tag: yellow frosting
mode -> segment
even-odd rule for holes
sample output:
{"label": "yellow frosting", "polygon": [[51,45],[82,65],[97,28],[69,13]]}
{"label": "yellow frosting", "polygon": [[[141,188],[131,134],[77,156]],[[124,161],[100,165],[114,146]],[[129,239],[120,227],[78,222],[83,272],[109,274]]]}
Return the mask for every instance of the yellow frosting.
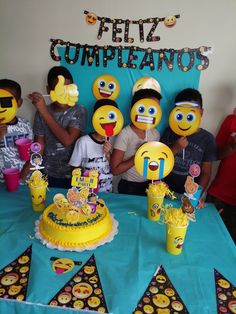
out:
{"label": "yellow frosting", "polygon": [[[96,206],[96,212],[87,216],[85,215],[80,215],[79,221],[74,225],[69,223],[62,218],[66,216],[55,204],[51,204],[48,208],[46,208],[43,214],[39,224],[39,230],[42,236],[46,241],[64,248],[72,249],[76,248],[81,249],[89,245],[93,245],[103,240],[111,233],[112,229],[112,219],[109,213],[109,211],[105,204]],[[54,217],[56,216],[59,221],[58,223],[56,219],[52,219],[52,214]]]}

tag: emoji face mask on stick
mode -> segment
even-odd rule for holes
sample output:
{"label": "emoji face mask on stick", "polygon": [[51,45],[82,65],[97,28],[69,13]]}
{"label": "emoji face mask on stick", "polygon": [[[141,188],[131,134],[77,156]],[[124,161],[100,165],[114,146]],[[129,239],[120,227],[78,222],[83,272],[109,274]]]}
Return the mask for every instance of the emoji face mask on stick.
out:
{"label": "emoji face mask on stick", "polygon": [[165,177],[172,171],[174,164],[174,156],[172,152],[168,146],[160,142],[152,141],[154,142],[149,142],[142,145],[137,151],[135,155],[135,159],[134,161],[137,172],[145,178],[149,180],[159,180]]}
{"label": "emoji face mask on stick", "polygon": [[2,120],[1,123],[7,123],[13,120],[15,117],[17,113],[18,108],[16,99],[15,98],[11,93],[3,89],[0,89],[0,120]]}
{"label": "emoji face mask on stick", "polygon": [[199,107],[198,104],[190,102],[180,102],[176,104],[174,108],[171,112],[169,118],[169,124],[172,131],[178,135],[183,136],[188,136],[194,133],[198,130],[200,124],[201,118],[201,112]]}
{"label": "emoji face mask on stick", "polygon": [[57,102],[62,105],[65,105],[74,106],[78,100],[78,97],[79,93],[76,85],[74,84],[65,85],[65,79],[63,76],[59,75],[58,76],[58,82],[55,87],[55,89],[50,91],[50,95],[51,99],[53,102]]}
{"label": "emoji face mask on stick", "polygon": [[100,106],[94,113],[92,118],[92,122],[93,126],[97,133],[103,136],[108,137],[114,136],[118,134],[121,130],[123,126],[124,121],[123,116],[120,110],[116,107],[112,105],[105,105]]}
{"label": "emoji face mask on stick", "polygon": [[118,97],[120,89],[120,86],[118,80],[114,77],[108,74],[104,74],[100,76],[94,81],[92,88],[93,92],[93,93],[96,99],[107,99],[114,100]]}

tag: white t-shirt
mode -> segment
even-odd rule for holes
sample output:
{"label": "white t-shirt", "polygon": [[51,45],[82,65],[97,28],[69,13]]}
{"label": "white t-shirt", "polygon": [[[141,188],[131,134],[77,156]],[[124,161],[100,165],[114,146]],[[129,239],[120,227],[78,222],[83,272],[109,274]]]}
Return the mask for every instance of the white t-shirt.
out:
{"label": "white t-shirt", "polygon": [[[137,134],[133,131],[129,124],[119,133],[115,141],[114,145],[114,149],[117,149],[125,152],[124,157],[124,161],[127,160],[133,156],[134,156],[138,148],[143,144],[147,142],[154,141],[159,141],[160,137],[160,134],[158,130],[154,128],[146,131],[146,138],[144,139],[139,138]],[[146,179],[140,175],[138,173],[135,167],[135,165],[121,175],[121,178],[126,180],[129,181],[138,182],[142,182],[146,181]]]}
{"label": "white t-shirt", "polygon": [[98,170],[99,176],[98,192],[112,192],[112,176],[110,168],[109,162],[106,158],[103,151],[103,146],[104,142],[100,142],[95,140],[91,135],[85,135],[78,139],[76,142],[72,155],[70,159],[69,164],[74,167],[80,167],[84,173],[84,171],[94,169]]}

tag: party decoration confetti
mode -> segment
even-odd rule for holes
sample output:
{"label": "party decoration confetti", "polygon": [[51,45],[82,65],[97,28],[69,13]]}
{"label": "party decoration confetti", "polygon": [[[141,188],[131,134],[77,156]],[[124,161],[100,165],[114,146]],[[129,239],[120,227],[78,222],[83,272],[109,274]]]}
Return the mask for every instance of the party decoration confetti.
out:
{"label": "party decoration confetti", "polygon": [[99,275],[94,255],[92,255],[82,268],[76,273],[56,295],[52,298],[48,304],[52,306],[60,306],[66,308],[73,308],[79,310],[79,309],[95,311],[103,313],[108,313],[106,302]]}
{"label": "party decoration confetti", "polygon": [[24,252],[13,261],[2,269],[0,271],[0,298],[9,299],[15,299],[19,301],[25,301],[27,295],[27,291],[30,271],[31,259],[32,250],[32,246],[29,246]]}
{"label": "party decoration confetti", "polygon": [[145,292],[142,297],[139,301],[137,306],[133,312],[133,314],[144,314],[148,313],[167,314],[171,314],[178,313],[187,314],[189,313],[184,303],[177,292],[170,280],[163,267],[164,266],[160,266],[155,273],[150,282]]}

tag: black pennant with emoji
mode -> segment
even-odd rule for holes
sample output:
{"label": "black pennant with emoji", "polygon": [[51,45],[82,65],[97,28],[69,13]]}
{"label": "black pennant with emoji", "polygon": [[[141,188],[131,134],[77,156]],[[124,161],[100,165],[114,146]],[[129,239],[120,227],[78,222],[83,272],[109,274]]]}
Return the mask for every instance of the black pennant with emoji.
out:
{"label": "black pennant with emoji", "polygon": [[48,304],[52,306],[59,306],[77,309],[96,311],[103,313],[108,313],[108,311],[105,299],[98,272],[94,255],[92,255],[82,268],[76,273],[54,297],[50,300]]}
{"label": "black pennant with emoji", "polygon": [[27,289],[28,285],[30,269],[31,262],[32,246],[29,246],[24,252],[13,261],[2,269],[0,271],[0,297],[6,299],[15,299],[21,301],[25,301],[27,293]]}
{"label": "black pennant with emoji", "polygon": [[158,313],[156,314],[172,314],[176,313],[187,314],[189,313],[185,305],[172,284],[163,267],[164,266],[160,266],[155,273],[150,282],[145,292],[142,297],[139,301],[137,306],[133,312],[133,314]]}

